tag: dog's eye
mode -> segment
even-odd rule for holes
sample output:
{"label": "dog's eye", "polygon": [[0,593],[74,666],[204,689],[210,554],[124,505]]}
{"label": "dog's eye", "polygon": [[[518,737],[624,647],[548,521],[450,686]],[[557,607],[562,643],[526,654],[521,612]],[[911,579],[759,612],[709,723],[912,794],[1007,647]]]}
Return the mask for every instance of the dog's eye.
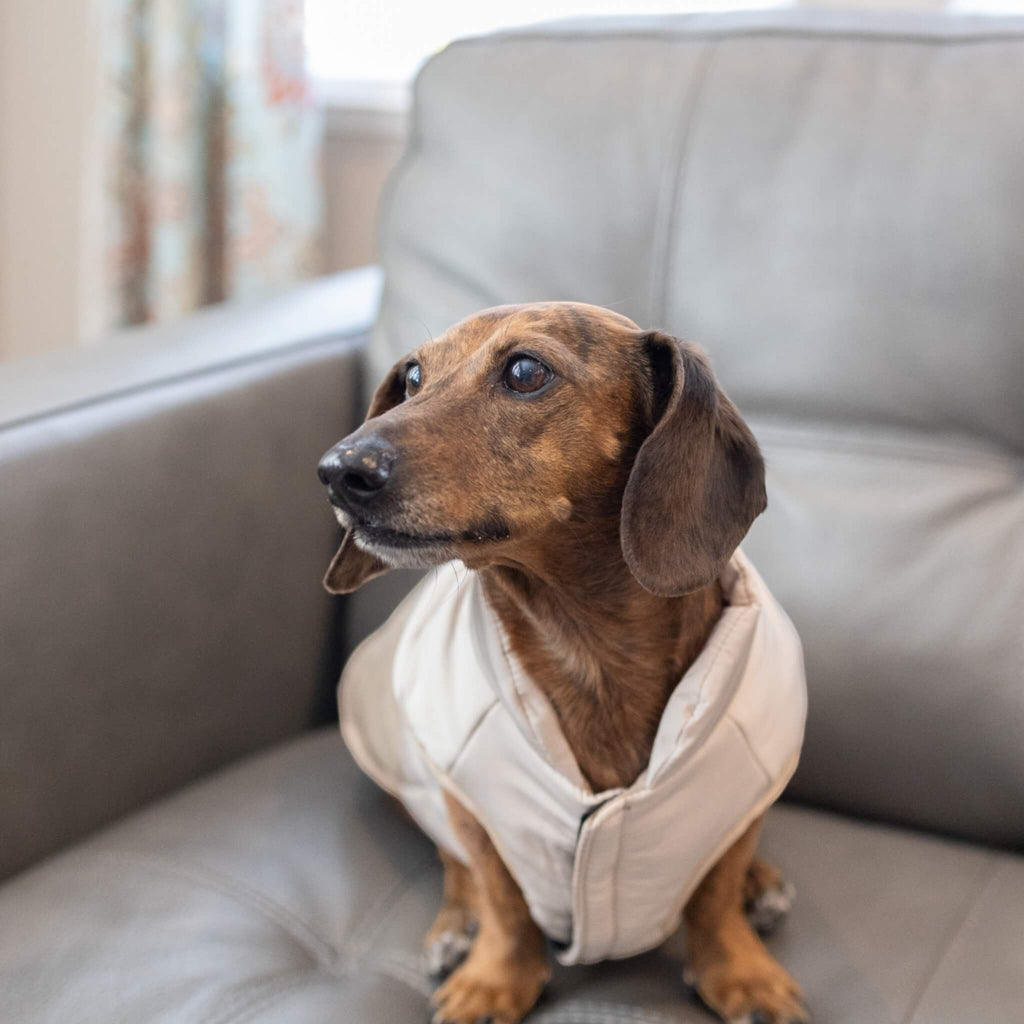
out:
{"label": "dog's eye", "polygon": [[421,367],[417,363],[412,363],[407,368],[405,377],[406,393],[406,397],[410,397],[416,394],[420,390],[421,384]]}
{"label": "dog's eye", "polygon": [[522,394],[530,394],[541,390],[551,379],[553,375],[551,370],[544,364],[534,357],[527,355],[515,355],[510,360],[504,372],[504,383],[506,387],[515,392]]}

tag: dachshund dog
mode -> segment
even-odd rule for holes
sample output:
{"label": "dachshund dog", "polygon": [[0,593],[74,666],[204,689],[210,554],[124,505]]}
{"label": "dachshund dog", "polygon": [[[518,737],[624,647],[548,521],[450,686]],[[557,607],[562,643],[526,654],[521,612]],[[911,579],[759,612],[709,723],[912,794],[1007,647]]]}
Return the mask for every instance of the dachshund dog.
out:
{"label": "dachshund dog", "polygon": [[[548,700],[581,775],[594,793],[630,786],[648,766],[662,713],[680,679],[700,654],[728,603],[721,574],[750,525],[765,508],[764,465],[757,443],[698,349],[606,309],[568,301],[497,307],[472,316],[397,362],[375,393],[365,423],[325,454],[318,471],[346,535],[324,581],[330,591],[344,594],[393,567],[430,567],[458,559],[475,575],[516,661]],[[487,831],[453,791],[442,795],[464,858],[443,850],[443,905],[426,938],[428,961],[451,972],[434,994],[435,1022],[516,1024],[530,1011],[550,976],[547,937],[534,920],[522,890]],[[708,1006],[727,1021],[802,1022],[809,1020],[799,986],[766,949],[756,933],[787,910],[791,891],[775,868],[754,856],[764,812],[760,810],[690,892],[681,913],[687,929],[686,977]],[[705,781],[713,801],[715,778]]]}

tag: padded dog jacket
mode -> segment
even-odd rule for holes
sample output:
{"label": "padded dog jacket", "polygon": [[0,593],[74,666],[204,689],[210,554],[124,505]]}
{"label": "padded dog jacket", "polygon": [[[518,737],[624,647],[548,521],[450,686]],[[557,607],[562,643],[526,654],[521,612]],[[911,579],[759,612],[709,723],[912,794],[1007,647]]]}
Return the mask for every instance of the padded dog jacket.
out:
{"label": "padded dog jacket", "polygon": [[363,770],[398,799],[439,846],[465,862],[467,858],[449,822],[441,790],[448,789],[483,825],[523,893],[535,921],[556,945],[563,964],[630,956],[658,945],[678,927],[686,899],[717,859],[778,796],[796,767],[804,730],[806,691],[801,647],[794,628],[744,554],[736,552],[721,579],[728,602],[705,647],[680,680],[664,710],[647,768],[629,787],[592,793],[575,760],[548,700],[517,663],[476,576],[456,562],[432,572],[409,594],[387,622],[360,645],[343,671],[338,699],[343,737]]}

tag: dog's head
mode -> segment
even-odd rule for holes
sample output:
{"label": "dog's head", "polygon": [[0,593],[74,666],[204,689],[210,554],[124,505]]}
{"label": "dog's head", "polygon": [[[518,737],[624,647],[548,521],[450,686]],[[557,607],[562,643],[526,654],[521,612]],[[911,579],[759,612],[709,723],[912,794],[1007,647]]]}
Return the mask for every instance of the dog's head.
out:
{"label": "dog's head", "polygon": [[755,440],[698,350],[660,332],[644,331],[618,313],[576,302],[497,307],[469,318],[397,362],[375,392],[364,424],[325,453],[318,471],[346,534],[324,580],[329,591],[346,593],[391,567],[426,567],[458,557],[474,568],[496,563],[525,564],[530,546],[578,536],[592,517],[616,517],[623,560],[641,585],[659,595],[679,595],[713,582],[765,503],[763,462]]}

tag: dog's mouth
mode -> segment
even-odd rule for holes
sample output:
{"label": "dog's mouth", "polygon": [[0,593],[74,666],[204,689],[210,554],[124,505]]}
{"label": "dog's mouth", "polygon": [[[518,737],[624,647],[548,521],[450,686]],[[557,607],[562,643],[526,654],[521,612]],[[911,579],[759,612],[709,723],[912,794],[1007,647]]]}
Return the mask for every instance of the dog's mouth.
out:
{"label": "dog's mouth", "polygon": [[340,525],[347,530],[352,530],[354,540],[362,547],[370,546],[403,549],[427,548],[448,545],[456,540],[456,536],[449,531],[408,531],[371,523],[338,504],[334,505],[334,513]]}
{"label": "dog's mouth", "polygon": [[352,526],[354,538],[357,544],[399,549],[421,549],[451,545],[456,539],[454,535],[448,532],[430,533],[415,533],[362,523],[354,523]]}
{"label": "dog's mouth", "polygon": [[352,531],[352,539],[358,547],[377,555],[391,564],[403,563],[409,558],[416,560],[417,564],[432,564],[458,557],[455,547],[475,546],[508,540],[510,536],[508,525],[502,520],[489,520],[473,524],[463,530],[409,530],[372,522],[335,503],[334,512],[339,523],[344,529]]}
{"label": "dog's mouth", "polygon": [[375,556],[393,568],[427,568],[450,560],[456,556],[452,546],[454,535],[447,531],[412,531],[372,523],[335,504],[334,512],[339,524],[353,535],[351,539],[358,548]]}

